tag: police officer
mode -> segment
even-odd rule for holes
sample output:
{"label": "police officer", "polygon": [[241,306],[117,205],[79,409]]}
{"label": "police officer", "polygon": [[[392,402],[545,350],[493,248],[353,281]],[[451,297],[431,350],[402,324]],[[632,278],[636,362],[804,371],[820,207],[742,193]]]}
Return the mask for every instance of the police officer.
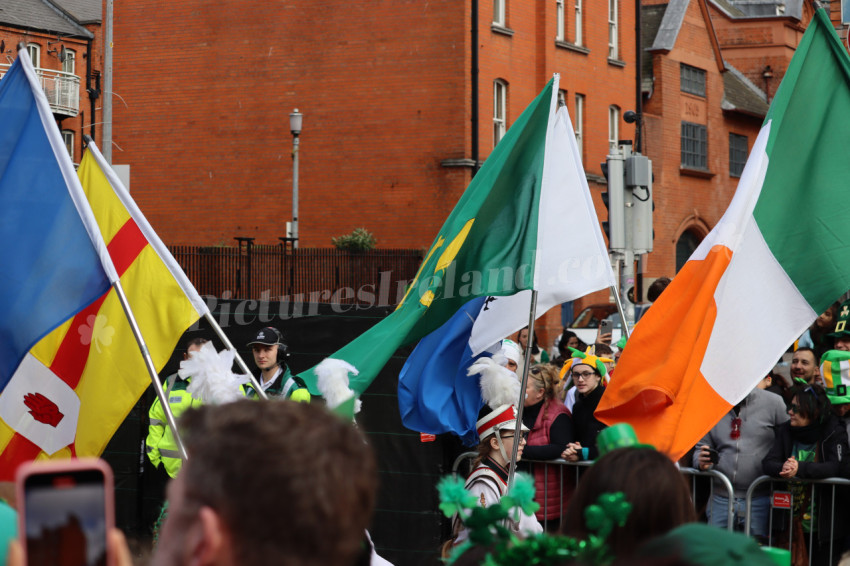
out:
{"label": "police officer", "polygon": [[[300,402],[310,402],[310,394],[301,380],[292,374],[286,363],[288,356],[288,348],[280,331],[273,327],[267,327],[260,330],[252,341],[248,343],[252,350],[255,363],[261,371],[258,381],[268,396],[275,396]],[[246,396],[250,398],[258,396],[252,385],[248,384],[246,388]]]}
{"label": "police officer", "polygon": [[[158,397],[149,410],[149,431],[146,441],[146,454],[156,469],[161,463],[165,471],[171,478],[175,478],[183,463],[172,430],[167,424],[165,411]],[[187,390],[191,378],[182,379],[175,373],[167,378],[166,383],[165,395],[175,420],[189,408],[201,406],[201,401],[193,397]],[[192,352],[199,351],[208,339],[196,337],[188,342],[184,360],[188,359]]]}

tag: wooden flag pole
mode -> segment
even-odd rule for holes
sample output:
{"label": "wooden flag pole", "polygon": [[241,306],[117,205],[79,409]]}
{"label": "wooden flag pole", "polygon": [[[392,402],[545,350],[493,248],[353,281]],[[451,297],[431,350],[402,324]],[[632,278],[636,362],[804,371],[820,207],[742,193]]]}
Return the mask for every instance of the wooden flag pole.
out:
{"label": "wooden flag pole", "polygon": [[142,335],[123,289],[118,279],[112,284],[115,290],[129,323],[135,337],[153,385],[154,389],[166,415],[166,420],[173,433],[174,439],[181,457],[184,461],[188,461],[188,455],[182,441],[177,428],[175,419],[171,410],[152,360],[146,343]]}
{"label": "wooden flag pole", "polygon": [[204,316],[224,344],[225,348],[234,352],[236,361],[239,366],[248,377],[252,385],[260,398],[268,401],[268,396],[262,388],[253,374],[249,369],[246,364],[220,326],[215,320],[208,309]]}
{"label": "wooden flag pole", "polygon": [[532,290],[529,318],[527,341],[524,354],[523,367],[521,382],[520,395],[517,408],[517,417],[515,426],[514,439],[511,455],[508,478],[508,490],[512,489],[517,463],[518,449],[522,432],[521,429],[525,395],[530,365],[529,363],[534,336],[534,324],[536,319],[537,297],[537,290]]}

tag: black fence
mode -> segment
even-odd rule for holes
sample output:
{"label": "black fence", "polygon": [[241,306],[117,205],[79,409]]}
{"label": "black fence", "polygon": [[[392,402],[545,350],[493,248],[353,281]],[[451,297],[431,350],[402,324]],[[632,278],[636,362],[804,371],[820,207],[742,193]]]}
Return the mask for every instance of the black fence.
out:
{"label": "black fence", "polygon": [[349,252],[335,249],[317,248],[304,248],[294,249],[282,243],[278,245],[254,245],[251,239],[245,238],[238,247],[168,246],[171,252],[200,294],[228,299],[274,300],[283,297],[298,298],[301,302],[322,303],[365,304],[383,306],[397,304],[403,295],[405,287],[415,275],[422,258],[421,250],[399,249],[381,249],[364,252]]}

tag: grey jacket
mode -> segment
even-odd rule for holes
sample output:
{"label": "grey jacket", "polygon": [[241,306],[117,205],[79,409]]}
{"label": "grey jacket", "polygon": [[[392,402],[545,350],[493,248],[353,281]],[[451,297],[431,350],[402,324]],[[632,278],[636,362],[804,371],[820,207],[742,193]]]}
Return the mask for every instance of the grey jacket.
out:
{"label": "grey jacket", "polygon": [[[731,439],[732,421],[735,417],[734,411],[730,410],[703,438],[698,444],[693,456],[693,466],[698,469],[699,447],[704,443],[719,453],[719,462],[711,468],[725,474],[733,485],[735,498],[744,498],[749,485],[758,477],[762,475],[762,461],[773,446],[776,426],[789,420],[784,401],[779,395],[756,388],[745,399],[738,415],[741,420],[740,437],[736,440]],[[715,481],[715,494],[725,495],[725,489]]]}

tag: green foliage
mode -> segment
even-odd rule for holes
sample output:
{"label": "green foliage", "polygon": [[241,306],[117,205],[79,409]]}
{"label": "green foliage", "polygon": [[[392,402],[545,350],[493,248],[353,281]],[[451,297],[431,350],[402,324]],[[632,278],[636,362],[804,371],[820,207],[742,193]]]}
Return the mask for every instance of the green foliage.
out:
{"label": "green foliage", "polygon": [[353,252],[361,252],[368,251],[374,248],[376,244],[376,240],[373,234],[361,227],[356,229],[350,234],[332,238],[332,244],[338,249]]}

